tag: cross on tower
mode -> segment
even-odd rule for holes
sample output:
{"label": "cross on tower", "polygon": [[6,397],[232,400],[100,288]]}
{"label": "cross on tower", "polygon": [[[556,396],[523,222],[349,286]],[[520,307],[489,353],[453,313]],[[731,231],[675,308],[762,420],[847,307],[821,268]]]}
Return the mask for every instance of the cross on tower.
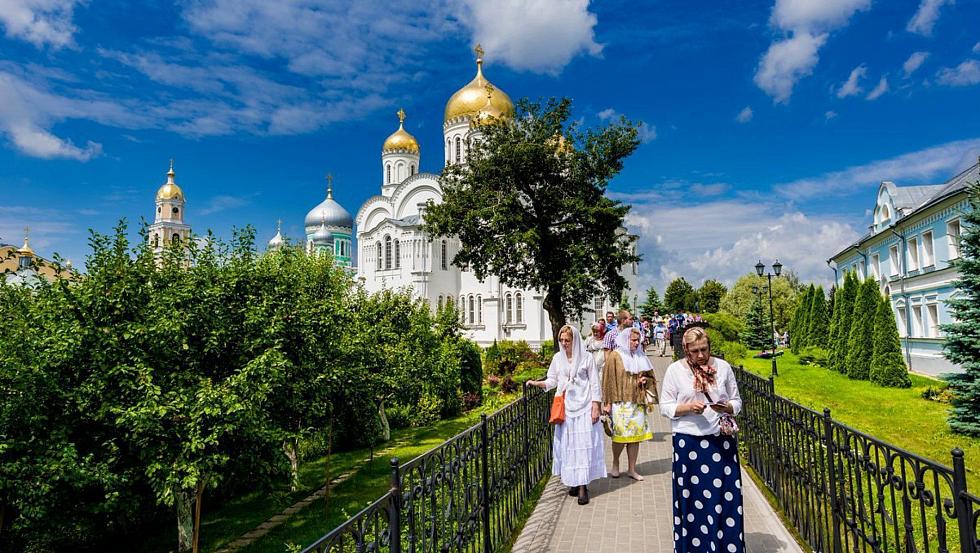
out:
{"label": "cross on tower", "polygon": [[477,44],[474,50],[478,60],[482,60],[483,57],[485,52],[481,45]]}
{"label": "cross on tower", "polygon": [[327,191],[328,195],[328,197],[332,198],[332,187],[333,177],[331,173],[328,173],[325,177],[328,183]]}
{"label": "cross on tower", "polygon": [[403,109],[400,108],[398,112],[397,113],[398,119],[399,117],[400,124],[404,122],[406,115]]}

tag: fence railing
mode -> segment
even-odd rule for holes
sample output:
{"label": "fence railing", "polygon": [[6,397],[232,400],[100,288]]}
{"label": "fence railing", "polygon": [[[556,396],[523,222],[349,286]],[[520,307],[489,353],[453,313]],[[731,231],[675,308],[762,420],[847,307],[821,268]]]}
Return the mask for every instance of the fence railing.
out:
{"label": "fence railing", "polygon": [[748,461],[775,497],[786,518],[815,552],[843,553],[860,552],[946,553],[952,551],[979,553],[978,524],[980,517],[980,498],[968,491],[963,452],[957,448],[951,452],[952,468],[911,453],[833,420],[829,408],[820,413],[774,394],[773,378],[764,379],[738,367],[736,373],[744,407],[740,419],[740,439]]}
{"label": "fence railing", "polygon": [[522,396],[489,416],[483,415],[480,422],[426,453],[404,464],[395,459],[391,459],[391,487],[387,492],[363,510],[306,548],[302,553],[492,553],[508,542],[521,511],[535,486],[550,471],[552,430],[548,422],[552,393],[525,386]]}

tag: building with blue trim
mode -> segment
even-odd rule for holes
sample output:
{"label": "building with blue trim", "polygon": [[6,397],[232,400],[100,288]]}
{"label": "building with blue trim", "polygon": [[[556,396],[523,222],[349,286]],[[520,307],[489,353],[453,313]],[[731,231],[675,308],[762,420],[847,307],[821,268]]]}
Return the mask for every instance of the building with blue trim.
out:
{"label": "building with blue trim", "polygon": [[915,186],[900,186],[884,180],[879,187],[871,225],[867,234],[829,259],[828,264],[834,269],[836,286],[841,286],[846,272],[854,270],[861,279],[872,277],[878,282],[882,293],[890,298],[897,321],[907,363],[912,371],[934,375],[961,370],[943,357],[944,336],[940,326],[953,321],[946,302],[958,294],[954,282],[960,277],[956,262],[960,256],[960,237],[964,215],[971,209],[968,200],[968,185],[980,179],[980,162],[942,184]]}

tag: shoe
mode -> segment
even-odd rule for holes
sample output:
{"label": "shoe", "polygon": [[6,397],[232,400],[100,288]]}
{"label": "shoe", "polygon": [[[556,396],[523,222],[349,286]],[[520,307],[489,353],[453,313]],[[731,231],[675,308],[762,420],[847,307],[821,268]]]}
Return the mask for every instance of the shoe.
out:
{"label": "shoe", "polygon": [[572,486],[574,487],[569,487],[568,494],[569,496],[573,496],[573,497],[578,495],[578,487],[576,486]]}
{"label": "shoe", "polygon": [[577,501],[579,505],[585,505],[589,503],[589,498],[588,489],[586,488],[583,494],[579,496]]}

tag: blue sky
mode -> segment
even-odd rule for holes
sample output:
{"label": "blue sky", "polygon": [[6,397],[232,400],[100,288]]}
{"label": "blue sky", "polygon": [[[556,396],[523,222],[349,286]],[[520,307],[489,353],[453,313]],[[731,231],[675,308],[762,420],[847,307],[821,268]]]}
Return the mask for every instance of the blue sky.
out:
{"label": "blue sky", "polygon": [[121,216],[132,222],[152,215],[153,197],[173,156],[179,183],[188,197],[187,220],[198,233],[208,228],[226,237],[233,226],[254,225],[262,242],[272,236],[279,217],[288,236],[300,236],[304,213],[323,199],[325,173],[334,174],[337,199],[352,213],[381,187],[380,146],[397,125],[395,110],[407,110],[406,128],[422,142],[422,170],[438,171],[442,165],[441,128],[444,103],[474,72],[472,46],[483,43],[488,77],[513,98],[568,96],[584,126],[597,126],[620,114],[643,124],[643,142],[609,192],[634,206],[628,223],[640,236],[642,284],[659,286],[679,274],[695,282],[714,277],[730,282],[762,259],[779,259],[806,279],[830,280],[824,259],[866,230],[878,182],[940,183],[975,161],[980,153],[980,44],[978,3],[965,0],[791,0],[739,1],[429,0],[378,3],[317,0],[213,0],[151,1],[6,0],[0,12],[0,241],[20,243],[24,224],[32,227],[32,245],[45,256],[56,251],[78,263],[85,258],[88,228],[107,233]]}

